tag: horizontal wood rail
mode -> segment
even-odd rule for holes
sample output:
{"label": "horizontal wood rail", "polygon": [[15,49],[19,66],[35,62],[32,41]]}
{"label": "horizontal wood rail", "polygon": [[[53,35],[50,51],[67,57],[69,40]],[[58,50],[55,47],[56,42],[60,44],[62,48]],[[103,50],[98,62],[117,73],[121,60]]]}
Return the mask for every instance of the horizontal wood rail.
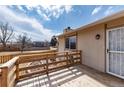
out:
{"label": "horizontal wood rail", "polygon": [[13,58],[7,62],[1,65],[0,66],[0,86],[4,87],[8,87],[15,86],[15,84],[21,80],[28,79],[26,78],[31,78],[31,77],[43,74],[47,74],[57,69],[63,68],[78,64],[81,64],[81,51],[76,51],[72,52],[56,52],[41,54],[36,54],[20,55]]}

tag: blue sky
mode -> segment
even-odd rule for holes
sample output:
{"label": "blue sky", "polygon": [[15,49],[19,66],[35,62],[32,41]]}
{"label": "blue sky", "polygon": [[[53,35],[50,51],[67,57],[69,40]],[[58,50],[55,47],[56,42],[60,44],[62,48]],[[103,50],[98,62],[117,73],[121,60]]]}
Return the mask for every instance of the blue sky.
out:
{"label": "blue sky", "polygon": [[70,5],[66,6],[62,5],[47,5],[49,6],[43,5],[32,6],[26,5],[17,5],[19,6],[14,5],[10,5],[8,6],[0,6],[0,22],[7,22],[14,27],[15,37],[19,34],[26,33],[27,33],[28,36],[32,38],[33,42],[34,41],[38,40],[36,41],[50,40],[51,36],[53,35],[57,35],[63,32],[63,29],[69,26],[74,29],[79,27],[85,25],[102,18],[111,14],[119,11],[124,10],[124,6],[120,6],[102,5],[73,5],[75,6]]}

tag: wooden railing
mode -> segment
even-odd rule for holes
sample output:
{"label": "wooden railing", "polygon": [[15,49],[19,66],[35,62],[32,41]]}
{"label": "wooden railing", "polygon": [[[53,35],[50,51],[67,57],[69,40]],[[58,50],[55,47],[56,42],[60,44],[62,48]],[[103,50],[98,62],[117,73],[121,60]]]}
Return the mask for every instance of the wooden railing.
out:
{"label": "wooden railing", "polygon": [[78,64],[81,64],[81,51],[76,51],[74,52],[58,52],[43,54],[37,54],[25,55],[21,55],[17,57],[15,57],[6,63],[4,63],[4,64],[0,66],[1,74],[1,84],[2,88],[3,86],[7,87],[9,86],[13,86],[18,82],[21,80],[27,79],[35,76],[43,74],[47,74],[58,69],[64,68],[67,67]]}
{"label": "wooden railing", "polygon": [[2,64],[8,61],[14,57],[16,56],[23,55],[27,55],[32,54],[30,55],[35,54],[41,54],[48,53],[57,52],[54,50],[45,50],[47,51],[39,52],[26,52],[28,53],[25,52],[21,53],[17,53],[13,54],[5,55],[0,56],[0,64]]}
{"label": "wooden railing", "polygon": [[2,64],[8,61],[13,58],[13,55],[3,55],[5,56],[0,56],[0,64]]}
{"label": "wooden railing", "polygon": [[14,57],[14,58],[7,62],[1,65],[0,66],[0,70],[1,76],[0,77],[1,81],[0,79],[1,85],[3,87],[4,87],[8,86],[6,87],[13,86],[16,84],[16,61],[17,61],[19,57]]}

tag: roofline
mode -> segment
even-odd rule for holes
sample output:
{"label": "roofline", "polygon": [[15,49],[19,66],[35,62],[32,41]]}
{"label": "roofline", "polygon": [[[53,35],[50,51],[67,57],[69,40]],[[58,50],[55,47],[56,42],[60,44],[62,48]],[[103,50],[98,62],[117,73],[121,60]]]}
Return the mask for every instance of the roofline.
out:
{"label": "roofline", "polygon": [[58,35],[58,37],[70,34],[81,30],[85,29],[89,27],[94,26],[98,24],[104,23],[112,20],[115,19],[122,17],[124,17],[124,10],[123,10],[121,11],[120,11],[111,15],[105,17],[96,21],[92,22],[88,24],[75,29],[73,29],[73,31],[68,32]]}

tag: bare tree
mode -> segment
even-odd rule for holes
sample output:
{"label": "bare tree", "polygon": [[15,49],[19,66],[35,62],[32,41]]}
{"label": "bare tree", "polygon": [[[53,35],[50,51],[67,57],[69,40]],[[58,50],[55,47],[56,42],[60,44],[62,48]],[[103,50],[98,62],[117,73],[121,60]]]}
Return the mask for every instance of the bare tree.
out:
{"label": "bare tree", "polygon": [[21,49],[20,49],[22,53],[24,49],[24,48],[31,44],[31,38],[28,37],[26,33],[22,34],[24,35],[19,35],[17,39],[17,43],[19,44]]}
{"label": "bare tree", "polygon": [[13,35],[13,31],[14,31],[13,27],[11,26],[7,23],[3,24],[5,23],[1,23],[0,26],[0,44],[1,42],[5,50],[6,46],[7,43]]}

